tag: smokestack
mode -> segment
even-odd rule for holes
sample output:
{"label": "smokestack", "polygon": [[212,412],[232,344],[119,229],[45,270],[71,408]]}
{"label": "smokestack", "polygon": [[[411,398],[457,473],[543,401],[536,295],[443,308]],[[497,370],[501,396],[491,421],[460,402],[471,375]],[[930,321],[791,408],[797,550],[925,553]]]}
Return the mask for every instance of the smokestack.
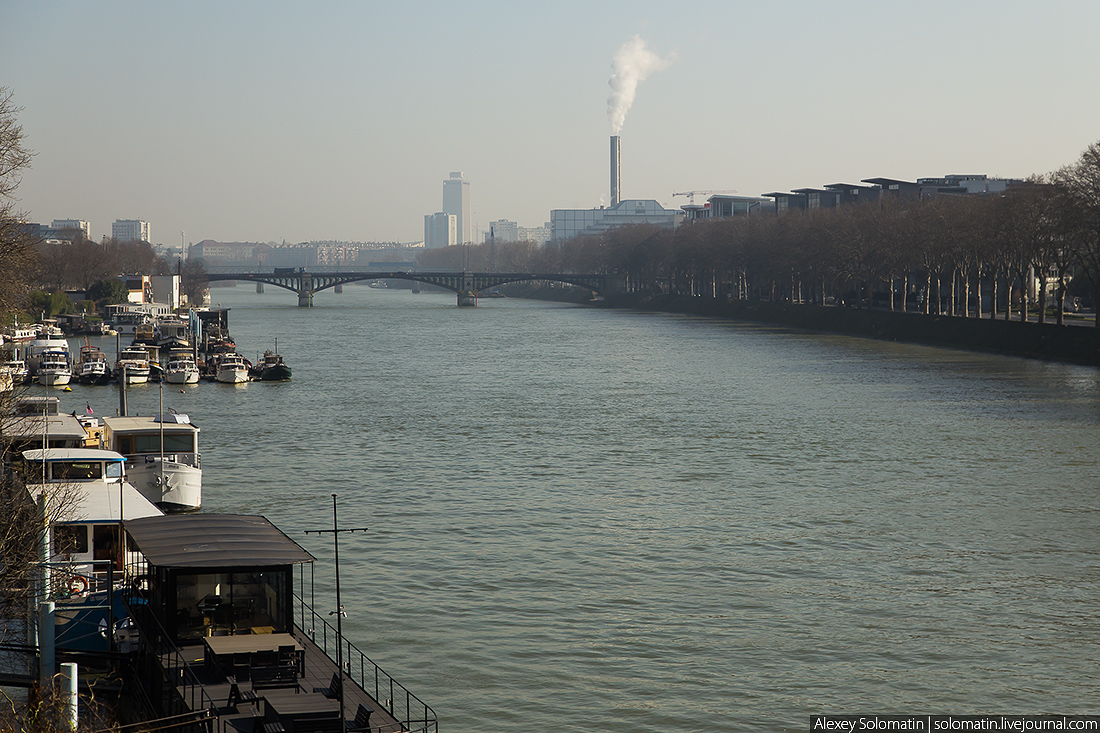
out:
{"label": "smokestack", "polygon": [[610,182],[611,204],[612,208],[620,202],[620,188],[621,184],[620,171],[620,138],[617,134],[610,137]]}

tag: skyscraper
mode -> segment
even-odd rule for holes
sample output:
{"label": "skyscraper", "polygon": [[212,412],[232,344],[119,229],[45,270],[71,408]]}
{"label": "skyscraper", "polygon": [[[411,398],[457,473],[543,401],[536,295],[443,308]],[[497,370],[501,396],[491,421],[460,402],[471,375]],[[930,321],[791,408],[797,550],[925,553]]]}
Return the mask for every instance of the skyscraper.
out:
{"label": "skyscraper", "polygon": [[450,176],[443,184],[442,213],[456,216],[457,236],[459,245],[472,242],[471,229],[472,225],[469,181],[465,180],[461,171],[450,172]]}

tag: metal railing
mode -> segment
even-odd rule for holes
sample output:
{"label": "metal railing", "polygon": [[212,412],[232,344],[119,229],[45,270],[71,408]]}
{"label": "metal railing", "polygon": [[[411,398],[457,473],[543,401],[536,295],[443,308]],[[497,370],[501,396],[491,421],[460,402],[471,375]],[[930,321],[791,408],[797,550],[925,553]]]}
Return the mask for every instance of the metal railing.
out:
{"label": "metal railing", "polygon": [[[435,711],[399,683],[344,637],[340,645],[344,667],[343,672],[349,675],[361,688],[369,693],[373,689],[373,699],[383,705],[392,717],[400,721],[395,731],[401,730],[422,733],[438,733],[438,720]],[[310,607],[295,593],[294,597],[300,608],[300,621],[298,625],[329,658],[334,660],[338,642],[336,629]]]}
{"label": "metal railing", "polygon": [[[137,647],[139,663],[139,673],[145,676],[140,688],[151,687],[143,691],[149,694],[147,699],[164,715],[184,715],[190,712],[213,711],[217,706],[185,658],[183,652],[174,642],[146,603],[139,601],[140,593],[134,592],[124,598],[138,631]],[[195,721],[199,730],[210,731],[211,719],[217,715],[213,713],[208,717]],[[157,669],[161,678],[160,689],[155,691],[149,683],[157,678]]]}

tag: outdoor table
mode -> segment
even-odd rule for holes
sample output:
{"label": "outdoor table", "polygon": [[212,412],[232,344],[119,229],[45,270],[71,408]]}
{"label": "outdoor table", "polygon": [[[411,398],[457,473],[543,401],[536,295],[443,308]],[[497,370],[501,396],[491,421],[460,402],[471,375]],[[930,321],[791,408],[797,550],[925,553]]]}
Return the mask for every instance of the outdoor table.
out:
{"label": "outdoor table", "polygon": [[340,726],[339,702],[317,693],[298,693],[287,690],[272,690],[264,693],[264,719],[269,722],[280,722],[288,733],[295,733],[297,726],[299,730],[312,730],[313,726],[304,724],[327,720],[330,725],[322,726],[327,730],[338,730]]}
{"label": "outdoor table", "polygon": [[272,634],[252,634],[248,635],[204,637],[204,661],[208,669],[216,671],[220,669],[227,663],[232,663],[235,654],[247,653],[251,655],[260,652],[268,652],[277,653],[280,646],[294,646],[296,658],[300,659],[304,654],[304,649],[289,633],[274,633]]}

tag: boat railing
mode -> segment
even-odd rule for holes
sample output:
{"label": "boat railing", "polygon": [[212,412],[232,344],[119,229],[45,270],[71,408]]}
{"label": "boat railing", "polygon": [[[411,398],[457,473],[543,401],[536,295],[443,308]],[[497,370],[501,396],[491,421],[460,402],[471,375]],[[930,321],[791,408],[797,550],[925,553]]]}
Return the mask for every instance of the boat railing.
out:
{"label": "boat railing", "polygon": [[[138,675],[146,680],[146,684],[137,686],[156,690],[158,685],[148,685],[149,681],[155,679],[156,670],[160,670],[164,684],[159,686],[164,697],[158,701],[151,701],[164,715],[177,715],[201,711],[212,711],[218,707],[197,676],[193,664],[189,664],[184,652],[173,640],[160,623],[135,581],[125,599],[128,610],[138,629],[136,662]],[[203,731],[209,731],[209,723],[204,720],[204,724],[192,729]]]}
{"label": "boat railing", "polygon": [[369,693],[373,690],[373,698],[387,709],[390,715],[401,722],[399,730],[411,731],[415,733],[438,733],[438,720],[434,710],[397,681],[345,638],[339,639],[335,628],[323,617],[319,615],[295,593],[295,598],[300,610],[299,626],[329,658],[335,660],[338,647],[342,651],[343,669],[361,688]]}
{"label": "boat railing", "polygon": [[[200,453],[170,452],[166,452],[162,457],[165,462],[175,463],[197,468],[200,466]],[[128,456],[127,459],[128,468],[133,468],[139,465],[150,464],[156,464],[161,461],[162,455],[158,454],[141,454]]]}

